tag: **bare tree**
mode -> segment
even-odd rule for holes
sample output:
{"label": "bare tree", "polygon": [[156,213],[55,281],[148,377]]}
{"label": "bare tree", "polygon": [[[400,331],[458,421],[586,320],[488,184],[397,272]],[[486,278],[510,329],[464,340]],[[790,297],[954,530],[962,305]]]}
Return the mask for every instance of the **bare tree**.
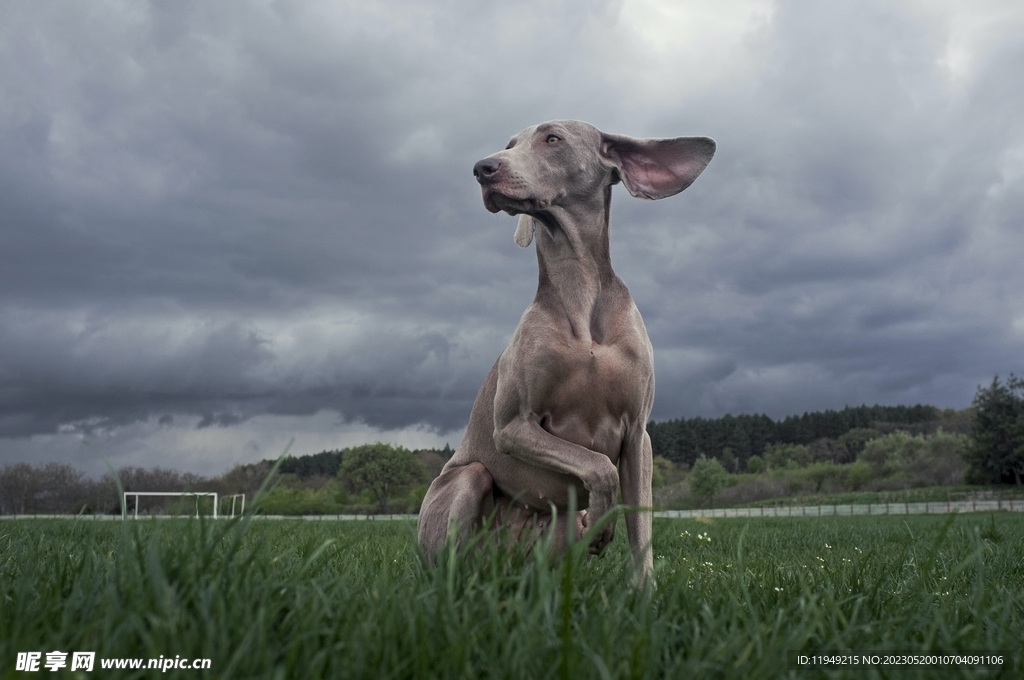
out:
{"label": "bare tree", "polygon": [[38,479],[32,466],[26,463],[6,464],[0,471],[0,511],[4,514],[25,514],[33,511],[35,498],[39,490]]}
{"label": "bare tree", "polygon": [[237,465],[219,477],[212,480],[220,493],[227,494],[243,493],[252,498],[262,485],[270,471],[272,465],[265,460],[254,464],[243,464]]}
{"label": "bare tree", "polygon": [[[149,469],[130,466],[119,468],[117,472],[124,491],[204,491],[211,490],[212,485],[209,479],[192,473],[183,473],[171,469],[156,467]],[[181,502],[180,498],[169,497],[163,498],[147,498],[146,503],[147,510],[160,510]],[[129,498],[129,503],[138,503],[138,498]]]}
{"label": "bare tree", "polygon": [[98,480],[86,480],[84,494],[87,511],[96,514],[119,514],[121,510],[121,500],[118,495],[117,488],[113,478],[109,473]]}
{"label": "bare tree", "polygon": [[52,462],[35,471],[41,487],[36,499],[38,511],[48,513],[77,513],[85,503],[84,494],[83,473],[70,465]]}

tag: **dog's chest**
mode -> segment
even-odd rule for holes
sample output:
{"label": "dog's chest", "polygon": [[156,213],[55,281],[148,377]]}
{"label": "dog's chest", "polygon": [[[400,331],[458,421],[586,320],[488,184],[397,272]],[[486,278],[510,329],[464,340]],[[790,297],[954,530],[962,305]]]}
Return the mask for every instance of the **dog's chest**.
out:
{"label": "dog's chest", "polygon": [[559,376],[551,388],[567,396],[575,395],[575,399],[566,400],[581,402],[596,399],[609,407],[622,402],[634,401],[636,391],[642,387],[645,368],[641,353],[624,343],[602,344],[590,341],[571,344],[557,353],[562,362],[561,370],[555,372]]}
{"label": "dog's chest", "polygon": [[543,427],[556,436],[616,456],[627,425],[643,415],[637,412],[648,401],[647,394],[652,387],[652,370],[648,353],[624,343],[606,344],[575,342],[548,347],[534,364],[542,374],[533,376],[535,388],[530,399]]}

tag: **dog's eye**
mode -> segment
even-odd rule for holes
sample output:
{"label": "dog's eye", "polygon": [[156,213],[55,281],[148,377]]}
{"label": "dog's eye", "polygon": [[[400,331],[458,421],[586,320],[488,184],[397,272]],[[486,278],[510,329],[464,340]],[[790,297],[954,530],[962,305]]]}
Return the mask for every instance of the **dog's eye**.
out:
{"label": "dog's eye", "polygon": [[552,144],[556,143],[562,139],[558,136],[553,134],[549,134],[545,141],[549,144]]}
{"label": "dog's eye", "polygon": [[507,150],[513,148],[515,145],[515,140],[510,140],[505,148]]}

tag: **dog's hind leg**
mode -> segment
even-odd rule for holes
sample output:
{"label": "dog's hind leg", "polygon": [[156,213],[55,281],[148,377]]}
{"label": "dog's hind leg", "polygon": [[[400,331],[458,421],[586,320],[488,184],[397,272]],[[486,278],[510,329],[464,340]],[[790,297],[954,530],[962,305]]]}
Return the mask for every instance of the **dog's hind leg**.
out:
{"label": "dog's hind leg", "polygon": [[467,536],[481,527],[482,522],[494,511],[493,478],[481,462],[473,462],[466,465],[455,467],[446,467],[430,486],[421,506],[418,525],[418,539],[428,558],[433,559],[439,554],[446,544],[449,533],[454,533],[457,543],[462,543]]}

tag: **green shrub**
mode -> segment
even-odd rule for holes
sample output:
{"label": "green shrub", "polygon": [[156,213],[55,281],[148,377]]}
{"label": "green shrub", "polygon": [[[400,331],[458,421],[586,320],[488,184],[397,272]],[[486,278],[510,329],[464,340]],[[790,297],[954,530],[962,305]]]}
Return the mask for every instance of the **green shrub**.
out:
{"label": "green shrub", "polygon": [[940,484],[953,484],[961,482],[966,466],[965,457],[970,447],[970,439],[964,435],[939,431],[929,437],[922,435],[912,436],[904,432],[895,432],[869,441],[860,455],[859,461],[872,466],[879,488],[902,488]]}
{"label": "green shrub", "polygon": [[845,466],[846,482],[850,491],[858,491],[870,480],[876,475],[871,465],[863,461],[859,461]]}
{"label": "green shrub", "polygon": [[795,444],[777,443],[767,445],[765,449],[764,460],[769,470],[793,469],[806,466],[811,462],[811,455],[807,446]]}
{"label": "green shrub", "polygon": [[408,498],[409,500],[409,508],[408,513],[413,514],[418,513],[423,500],[429,488],[429,484],[421,484],[410,490]]}
{"label": "green shrub", "polygon": [[838,438],[837,442],[845,447],[854,458],[858,457],[864,449],[868,442],[881,436],[879,432],[870,428],[853,428]]}
{"label": "green shrub", "polygon": [[662,456],[655,456],[653,460],[652,473],[652,485],[655,489],[666,485],[675,468],[674,464],[669,460]]}
{"label": "green shrub", "polygon": [[887,476],[910,469],[924,453],[927,448],[923,435],[913,436],[901,431],[897,431],[888,435],[871,440],[866,445],[859,458],[868,463]]}
{"label": "green shrub", "polygon": [[[292,515],[313,514],[320,504],[315,491],[309,489],[293,488],[278,486],[264,496],[260,504],[260,511],[265,514],[278,515]],[[322,511],[316,514],[324,514]]]}
{"label": "green shrub", "polygon": [[927,439],[928,448],[917,469],[917,478],[929,485],[950,485],[962,483],[968,465],[967,461],[971,447],[971,438],[965,435],[945,432],[940,430]]}
{"label": "green shrub", "polygon": [[729,476],[725,469],[718,460],[706,457],[702,455],[694,464],[688,479],[688,483],[694,496],[703,500],[710,500],[718,492],[727,486],[729,480]]}
{"label": "green shrub", "polygon": [[818,462],[788,474],[793,481],[792,485],[798,492],[807,493],[838,493],[847,489],[847,466],[837,466],[830,462]]}

